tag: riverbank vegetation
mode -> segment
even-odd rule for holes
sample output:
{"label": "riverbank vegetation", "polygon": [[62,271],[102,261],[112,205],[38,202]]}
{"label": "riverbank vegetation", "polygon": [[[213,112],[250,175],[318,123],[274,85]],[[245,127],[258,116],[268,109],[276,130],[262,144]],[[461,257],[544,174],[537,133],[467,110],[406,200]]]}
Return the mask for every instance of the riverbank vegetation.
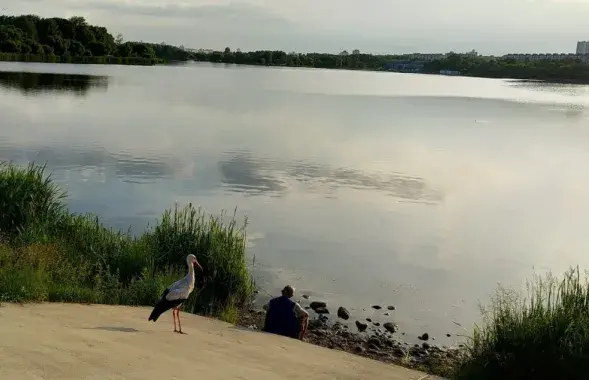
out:
{"label": "riverbank vegetation", "polygon": [[262,66],[308,67],[316,68],[383,71],[394,70],[395,65],[413,64],[420,68],[416,72],[432,74],[439,74],[441,70],[448,70],[457,72],[461,75],[479,77],[524,79],[589,83],[589,65],[574,59],[555,61],[542,60],[534,61],[520,61],[499,57],[485,57],[462,54],[449,53],[440,59],[424,62],[417,57],[398,55],[376,55],[356,53],[351,55],[346,52],[342,54],[312,53],[307,54],[289,53],[281,51],[258,51],[250,52],[232,51],[227,47],[224,51],[210,52],[199,52],[192,54],[195,60],[219,63],[257,65]]}
{"label": "riverbank vegetation", "polygon": [[475,330],[467,346],[465,359],[455,369],[455,378],[460,380],[473,379],[491,380],[498,379],[510,380],[521,379],[560,379],[567,380],[586,379],[589,371],[589,283],[576,268],[566,272],[563,278],[559,280],[551,275],[543,277],[537,276],[528,283],[527,297],[523,298],[515,291],[500,287],[488,307],[483,310],[484,324]]}
{"label": "riverbank vegetation", "polygon": [[237,310],[249,302],[253,291],[253,284],[246,265],[245,250],[246,246],[245,223],[239,226],[234,218],[226,222],[223,217],[206,216],[203,211],[190,205],[165,211],[158,222],[139,236],[135,236],[106,228],[95,215],[78,215],[70,213],[65,205],[65,195],[44,173],[44,167],[32,164],[25,168],[4,163],[0,168],[0,279],[0,301],[16,302],[37,301],[53,301],[133,305],[153,305],[167,286],[186,274],[186,255],[195,254],[204,269],[204,273],[197,273],[197,288],[183,309],[189,312],[235,319]]}
{"label": "riverbank vegetation", "polygon": [[106,28],[88,24],[83,17],[59,18],[43,18],[33,15],[23,15],[19,16],[0,16],[0,60],[7,61],[53,62],[72,63],[88,63],[133,64],[150,65],[172,60],[189,60],[189,53],[183,49],[163,43],[159,44],[124,41],[122,35],[114,37]]}
{"label": "riverbank vegetation", "polygon": [[513,59],[503,58],[497,58],[477,57],[465,55],[453,54],[449,54],[445,58],[425,63],[423,73],[438,73],[442,70],[447,70],[456,71],[465,76],[483,77],[492,78],[505,78],[534,80],[557,81],[566,81],[584,83],[589,83],[589,65],[576,59],[571,59],[556,61],[545,60],[529,61],[517,61]]}

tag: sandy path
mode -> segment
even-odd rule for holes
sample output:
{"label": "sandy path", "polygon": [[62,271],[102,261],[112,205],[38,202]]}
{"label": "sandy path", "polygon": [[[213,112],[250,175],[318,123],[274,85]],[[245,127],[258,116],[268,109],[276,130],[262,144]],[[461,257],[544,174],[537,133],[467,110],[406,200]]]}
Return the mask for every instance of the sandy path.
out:
{"label": "sandy path", "polygon": [[20,380],[27,379],[64,380],[69,379],[124,380],[201,379],[256,379],[355,380],[359,379],[415,380],[428,378],[422,373],[384,364],[341,352],[314,346],[290,339],[241,329],[219,321],[182,313],[183,329],[188,335],[172,334],[172,314],[167,312],[155,324],[146,320],[151,309],[141,308],[64,304],[33,304],[24,306],[4,304],[0,308],[0,379]]}

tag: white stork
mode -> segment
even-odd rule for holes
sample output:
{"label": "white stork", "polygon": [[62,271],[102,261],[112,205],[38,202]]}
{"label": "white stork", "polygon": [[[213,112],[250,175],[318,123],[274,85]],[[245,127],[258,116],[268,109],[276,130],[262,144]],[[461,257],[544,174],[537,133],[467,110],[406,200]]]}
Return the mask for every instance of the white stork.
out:
{"label": "white stork", "polygon": [[[184,302],[188,299],[195,286],[195,273],[194,271],[197,266],[202,272],[202,268],[193,254],[189,254],[186,259],[188,267],[188,273],[185,277],[169,286],[168,288],[164,290],[160,299],[156,304],[148,320],[151,321],[156,322],[160,315],[166,311],[173,308],[174,332],[183,334],[181,327],[179,315],[180,308]],[[178,323],[179,329],[176,328],[176,316],[178,319]]]}

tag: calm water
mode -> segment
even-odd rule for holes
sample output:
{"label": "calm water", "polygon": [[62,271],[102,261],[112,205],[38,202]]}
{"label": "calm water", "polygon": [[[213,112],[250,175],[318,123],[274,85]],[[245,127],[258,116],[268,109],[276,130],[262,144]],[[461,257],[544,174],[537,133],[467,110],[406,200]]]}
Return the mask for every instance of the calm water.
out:
{"label": "calm water", "polygon": [[394,319],[411,339],[426,330],[437,337],[461,331],[452,322],[470,325],[478,316],[477,302],[485,301],[498,282],[517,286],[535,271],[561,271],[572,265],[589,266],[589,178],[585,174],[589,165],[589,87],[555,86],[494,80],[360,72],[229,67],[191,64],[171,67],[124,67],[5,63],[0,65],[0,160],[47,161],[55,179],[68,191],[71,210],[98,212],[111,225],[139,232],[175,202],[200,204],[211,213],[238,207],[239,216],[249,215],[250,256],[256,256],[255,275],[271,294],[290,282],[302,293],[310,293],[335,305],[345,304],[357,314],[373,315],[370,304],[395,305]]}

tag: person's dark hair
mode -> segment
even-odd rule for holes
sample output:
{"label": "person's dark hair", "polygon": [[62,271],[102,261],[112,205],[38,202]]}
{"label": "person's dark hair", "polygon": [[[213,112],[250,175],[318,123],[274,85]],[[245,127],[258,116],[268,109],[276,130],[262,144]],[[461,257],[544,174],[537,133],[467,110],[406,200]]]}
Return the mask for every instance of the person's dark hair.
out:
{"label": "person's dark hair", "polygon": [[287,297],[290,298],[294,296],[295,288],[289,285],[286,285],[282,290],[282,295]]}

